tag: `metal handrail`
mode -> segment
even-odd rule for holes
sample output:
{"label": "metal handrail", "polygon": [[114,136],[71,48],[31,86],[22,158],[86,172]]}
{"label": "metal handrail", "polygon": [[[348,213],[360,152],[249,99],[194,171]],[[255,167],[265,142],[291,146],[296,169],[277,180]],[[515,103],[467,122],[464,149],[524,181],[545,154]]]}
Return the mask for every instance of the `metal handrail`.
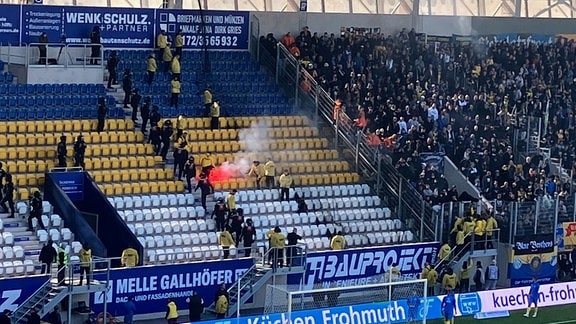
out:
{"label": "metal handrail", "polygon": [[[198,251],[179,251],[169,252],[155,253],[155,261],[145,260],[143,263],[147,265],[172,264],[182,262],[215,260],[211,257],[206,257],[206,253],[211,253],[215,251],[219,252],[217,259],[220,260],[227,260],[223,258],[224,249],[220,247],[218,248],[210,248]],[[236,252],[230,254],[228,259],[236,259],[245,258],[244,253],[247,250],[252,250],[254,247],[246,248],[234,247],[233,249],[231,246],[230,251],[235,250]],[[198,253],[202,254],[202,258],[197,258],[193,256]],[[163,261],[158,260],[161,255],[165,257]],[[178,256],[183,256],[185,257],[182,259],[178,259]]]}
{"label": "metal handrail", "polygon": [[[90,66],[104,67],[104,46],[101,44],[79,44],[71,43],[73,44],[61,43],[30,43],[26,45],[26,53],[25,57],[26,61],[26,66],[32,65],[39,66],[43,66],[47,67],[50,66],[48,58],[48,54],[43,64],[31,64],[32,57],[31,52],[32,48],[38,48],[45,45],[47,52],[49,48],[55,48],[59,49],[58,62],[62,54],[65,58],[69,58],[64,61],[64,64],[57,63],[66,67],[71,66],[81,66],[85,67]],[[82,60],[82,64],[74,64],[71,56],[70,55],[70,48],[79,48],[84,49]],[[98,46],[100,49],[100,54],[98,58],[92,58],[86,51],[93,46]],[[96,64],[87,64],[87,62],[92,59],[95,59],[100,62]]]}

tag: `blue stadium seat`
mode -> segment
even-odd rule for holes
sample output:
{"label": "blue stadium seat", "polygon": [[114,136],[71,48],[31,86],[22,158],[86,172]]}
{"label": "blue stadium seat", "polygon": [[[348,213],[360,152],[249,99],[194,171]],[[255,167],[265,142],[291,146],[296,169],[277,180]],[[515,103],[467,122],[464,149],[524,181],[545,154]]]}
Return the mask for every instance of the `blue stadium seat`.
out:
{"label": "blue stadium seat", "polygon": [[8,87],[8,94],[11,95],[17,95],[18,91],[18,86],[15,84],[9,84]]}
{"label": "blue stadium seat", "polygon": [[26,101],[25,105],[30,108],[36,106],[36,98],[34,96],[30,96],[30,95],[26,97]]}
{"label": "blue stadium seat", "polygon": [[35,94],[35,85],[33,84],[26,84],[24,89],[25,93],[31,95]]}
{"label": "blue stadium seat", "polygon": [[75,92],[75,94],[87,94],[88,92],[88,86],[85,84],[79,84],[79,92]]}
{"label": "blue stadium seat", "polygon": [[46,94],[50,94],[54,93],[54,86],[50,84],[45,84],[44,87],[44,93]]}
{"label": "blue stadium seat", "polygon": [[74,116],[73,115],[74,108],[69,106],[65,106],[63,109],[63,118],[66,119],[70,119]]}
{"label": "blue stadium seat", "polygon": [[11,84],[13,82],[14,78],[12,74],[7,72],[5,72],[4,75],[4,81],[9,84]]}
{"label": "blue stadium seat", "polygon": [[25,84],[17,84],[17,94],[20,95],[25,95],[26,93],[26,89],[27,85]]}
{"label": "blue stadium seat", "polygon": [[4,96],[0,96],[0,107],[6,107],[8,104],[8,97]]}
{"label": "blue stadium seat", "polygon": [[81,118],[85,119],[89,119],[91,115],[90,108],[86,107],[82,107],[81,110]]}
{"label": "blue stadium seat", "polygon": [[69,107],[71,104],[71,96],[66,95],[62,97],[62,105],[65,107]]}
{"label": "blue stadium seat", "polygon": [[74,119],[78,119],[82,118],[82,109],[78,107],[70,107],[70,108],[72,111],[72,116]]}
{"label": "blue stadium seat", "polygon": [[47,109],[42,107],[37,107],[36,110],[36,115],[35,119],[40,120],[46,119],[46,113]]}
{"label": "blue stadium seat", "polygon": [[70,84],[70,89],[69,93],[76,94],[80,93],[79,92],[79,85],[77,84]]}
{"label": "blue stadium seat", "polygon": [[72,95],[71,98],[70,104],[73,106],[78,106],[80,105],[81,95]]}
{"label": "blue stadium seat", "polygon": [[11,97],[8,97],[8,105],[10,108],[14,108],[16,107],[18,102],[17,103],[17,98],[13,96],[9,96]]}
{"label": "blue stadium seat", "polygon": [[55,86],[59,86],[61,88],[61,92],[59,93],[66,94],[67,94],[71,93],[71,88],[70,84],[59,84]]}
{"label": "blue stadium seat", "polygon": [[18,109],[14,107],[8,109],[8,120],[16,120],[18,116],[17,115]]}
{"label": "blue stadium seat", "polygon": [[[58,106],[60,107],[55,107],[52,111],[53,114],[51,116],[53,117],[50,119],[62,119],[64,115],[64,111],[62,107]],[[47,119],[48,117],[48,112],[47,114]]]}
{"label": "blue stadium seat", "polygon": [[90,105],[90,97],[88,96],[81,96],[80,99],[80,105],[84,107],[85,107],[89,105]]}
{"label": "blue stadium seat", "polygon": [[4,84],[0,84],[0,95],[4,95],[8,93],[8,85]]}
{"label": "blue stadium seat", "polygon": [[44,108],[46,109],[42,109],[44,113],[44,118],[50,120],[54,119],[55,108]]}
{"label": "blue stadium seat", "polygon": [[0,120],[6,120],[8,119],[8,115],[7,108],[3,107],[0,107]]}

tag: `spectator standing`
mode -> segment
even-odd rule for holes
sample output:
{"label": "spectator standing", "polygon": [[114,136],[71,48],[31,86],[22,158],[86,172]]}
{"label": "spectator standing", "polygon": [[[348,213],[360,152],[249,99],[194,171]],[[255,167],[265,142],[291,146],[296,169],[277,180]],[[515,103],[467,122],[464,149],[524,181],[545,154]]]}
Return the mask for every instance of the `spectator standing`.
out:
{"label": "spectator standing", "polygon": [[451,267],[446,268],[446,274],[443,276],[442,281],[442,288],[444,292],[448,292],[449,288],[449,287],[454,288],[456,287],[457,280],[457,276],[456,275]]}
{"label": "spectator standing", "polygon": [[148,57],[147,62],[147,83],[150,87],[151,86],[154,80],[155,74],[157,71],[157,64],[156,57],[155,53],[151,53]]}
{"label": "spectator standing", "polygon": [[151,128],[149,136],[149,143],[153,144],[154,150],[154,154],[158,156],[159,154],[160,156],[161,146],[161,131],[157,125],[152,125]]}
{"label": "spectator standing", "polygon": [[161,155],[163,161],[167,161],[167,155],[170,145],[171,140],[173,133],[173,129],[171,120],[167,119],[169,120],[165,120],[164,124],[162,127],[160,135],[161,135],[162,147],[160,155]]}
{"label": "spectator standing", "polygon": [[485,278],[484,271],[482,266],[481,261],[477,261],[476,266],[475,274],[474,275],[473,280],[475,284],[476,291],[482,291],[484,287]]}
{"label": "spectator standing", "polygon": [[204,302],[200,295],[198,295],[197,291],[193,291],[190,297],[187,299],[189,311],[189,321],[192,322],[197,322],[201,321],[201,317],[204,311]]}
{"label": "spectator standing", "polygon": [[[57,149],[58,167],[67,167],[67,153],[66,136],[62,135],[61,137],[60,135],[60,141],[57,145]],[[1,188],[1,182],[0,184],[0,190]],[[0,166],[1,168],[1,163]]]}
{"label": "spectator standing", "polygon": [[204,173],[208,178],[210,174],[210,173],[214,168],[214,164],[215,164],[212,156],[210,152],[207,152],[200,160],[200,164],[202,169],[202,173]]}
{"label": "spectator standing", "polygon": [[299,235],[296,228],[293,228],[293,231],[287,235],[288,246],[286,252],[286,260],[287,266],[295,266],[294,261],[295,258],[298,254],[298,246],[297,248],[298,241],[302,239],[302,236]]}
{"label": "spectator standing", "polygon": [[124,312],[125,312],[123,320],[124,324],[133,324],[133,318],[136,311],[136,307],[132,296],[129,296],[127,302],[124,303]]}
{"label": "spectator standing", "polygon": [[475,245],[475,249],[482,250],[485,248],[485,235],[486,221],[482,215],[481,216],[477,218],[475,225],[474,232]]}
{"label": "spectator standing", "polygon": [[66,268],[68,264],[69,259],[68,254],[65,248],[65,243],[61,243],[58,249],[57,254],[57,263],[58,271],[57,275],[58,285],[62,285],[60,286],[66,285],[65,281],[66,273]]}
{"label": "spectator standing", "polygon": [[231,230],[235,235],[235,242],[240,242],[241,238],[242,230],[242,226],[244,222],[244,213],[242,208],[233,211],[230,215],[230,224]]}
{"label": "spectator standing", "polygon": [[39,315],[36,310],[37,309],[32,309],[27,319],[27,324],[39,324],[41,323],[41,319]]}
{"label": "spectator standing", "polygon": [[48,37],[46,33],[42,32],[40,36],[38,41],[39,45],[38,44],[39,52],[39,60],[38,64],[42,64],[43,65],[47,64],[47,51]]}
{"label": "spectator standing", "polygon": [[213,96],[212,91],[210,85],[207,85],[205,90],[204,91],[204,101],[205,111],[205,115],[209,115],[210,114],[213,103]]}
{"label": "spectator standing", "polygon": [[179,29],[176,34],[174,38],[175,55],[176,55],[180,58],[182,58],[184,42],[184,37],[182,33],[182,29]]}
{"label": "spectator standing", "polygon": [[435,294],[435,284],[438,279],[438,273],[436,269],[430,265],[428,265],[429,268],[426,279],[427,279],[428,295],[429,296],[434,296]]}
{"label": "spectator standing", "polygon": [[226,225],[224,228],[224,230],[220,233],[219,242],[222,247],[223,251],[223,259],[227,259],[229,257],[230,253],[230,247],[235,245],[235,243],[230,232],[230,226]]}
{"label": "spectator standing", "polygon": [[261,188],[261,181],[264,177],[265,171],[264,165],[259,162],[261,161],[253,161],[253,164],[248,174],[249,177],[254,177],[256,180],[256,188],[259,189]]}
{"label": "spectator standing", "polygon": [[184,171],[185,165],[188,159],[188,152],[185,148],[188,146],[187,137],[187,133],[183,133],[178,135],[174,143],[174,149],[173,153],[174,161],[174,177],[178,179],[178,180],[182,180],[182,178]]}
{"label": "spectator standing", "polygon": [[133,89],[133,85],[132,74],[130,70],[131,69],[125,69],[123,74],[122,87],[122,88],[124,92],[124,101],[123,99],[124,108],[129,108],[128,105],[130,102],[130,96],[132,93]]}
{"label": "spectator standing", "polygon": [[56,251],[53,246],[53,242],[52,240],[48,240],[48,241],[42,248],[40,252],[39,259],[42,264],[42,274],[50,274],[51,272],[51,267],[52,263],[56,261],[57,254]]}
{"label": "spectator standing", "polygon": [[[5,180],[6,178],[6,182],[3,188],[3,196],[0,201],[0,205],[6,214],[10,209],[10,216],[7,218],[15,218],[14,195],[14,184],[12,180],[12,176],[10,173],[6,173]],[[8,203],[8,206],[5,204]]]}
{"label": "spectator standing", "polygon": [[493,236],[494,230],[498,229],[498,223],[493,214],[494,213],[490,213],[486,221],[486,228],[487,244],[486,248],[488,249],[492,249],[494,248],[493,241]]}
{"label": "spectator standing", "polygon": [[460,258],[463,250],[464,250],[465,246],[465,240],[464,233],[463,229],[461,225],[458,225],[458,226],[455,239],[456,248],[455,246],[455,253],[454,253],[456,258]]}
{"label": "spectator standing", "polygon": [[75,143],[73,148],[74,150],[74,166],[76,167],[80,167],[84,168],[85,166],[84,162],[85,152],[87,145],[82,135],[79,135]]}
{"label": "spectator standing", "polygon": [[219,101],[215,100],[212,105],[210,109],[210,115],[211,119],[210,126],[212,131],[219,129],[220,125],[219,122],[220,114],[221,114]]}
{"label": "spectator standing", "polygon": [[151,100],[150,96],[146,96],[144,99],[144,103],[140,108],[140,115],[142,120],[141,131],[145,135],[147,131],[147,126],[150,116],[150,106]]}
{"label": "spectator standing", "polygon": [[150,121],[151,127],[158,126],[159,123],[162,118],[161,114],[159,112],[159,107],[156,105],[155,104],[152,108],[150,115]]}
{"label": "spectator standing", "polygon": [[286,168],[283,173],[279,178],[280,190],[280,201],[290,201],[290,189],[293,185],[293,179],[288,170]]}
{"label": "spectator standing", "polygon": [[216,224],[216,230],[219,231],[224,231],[227,222],[226,221],[226,206],[224,202],[224,198],[220,197],[219,197],[216,204],[215,204],[212,216],[215,220]]}
{"label": "spectator standing", "polygon": [[486,285],[486,290],[492,290],[496,289],[496,285],[499,277],[499,271],[496,260],[492,260],[491,263],[486,270],[486,281],[485,279]]}
{"label": "spectator standing", "polygon": [[[210,194],[214,192],[214,189],[210,183],[208,178],[207,178],[205,173],[201,173],[200,176],[198,183],[196,184],[195,191],[197,191],[200,187],[201,191],[201,202],[202,206],[206,211],[206,197]],[[226,210],[224,205],[223,212],[225,215]]]}
{"label": "spectator standing", "polygon": [[181,74],[180,55],[178,54],[176,54],[173,58],[171,64],[171,72],[173,77],[177,77],[179,80],[181,76]]}
{"label": "spectator standing", "polygon": [[121,262],[122,266],[127,267],[134,267],[138,265],[139,261],[139,255],[137,250],[132,247],[134,246],[129,246],[129,247],[122,251]]}
{"label": "spectator standing", "polygon": [[229,301],[227,295],[222,294],[217,297],[216,302],[216,313],[217,319],[223,319],[225,318],[228,311],[229,303]]}
{"label": "spectator standing", "polygon": [[108,112],[108,109],[106,103],[106,98],[104,97],[100,97],[98,98],[97,119],[97,127],[96,131],[99,133],[103,131],[105,126],[105,120],[107,116]]}
{"label": "spectator standing", "polygon": [[444,264],[448,263],[450,260],[451,255],[451,251],[452,249],[448,243],[449,242],[444,242],[444,244],[442,245],[438,254],[438,258],[440,263]]}
{"label": "spectator standing", "polygon": [[156,45],[158,52],[157,56],[161,58],[165,51],[165,49],[168,45],[168,38],[166,34],[165,30],[161,30],[159,34],[157,35],[156,40]]}
{"label": "spectator standing", "polygon": [[[58,307],[57,306],[52,310],[53,311],[49,313],[48,318],[50,324],[62,324],[62,318]],[[124,322],[127,324],[131,324],[132,323]]]}
{"label": "spectator standing", "polygon": [[41,195],[39,191],[35,191],[32,196],[30,200],[30,205],[31,209],[29,213],[28,222],[28,231],[33,231],[32,221],[34,218],[37,220],[38,224],[42,230],[46,229],[42,219],[43,208],[42,203],[42,199]]}
{"label": "spectator standing", "polygon": [[101,56],[101,39],[100,26],[93,26],[93,27],[92,31],[90,35],[91,47],[91,57],[90,64],[94,65],[98,64],[100,56]]}
{"label": "spectator standing", "polygon": [[170,72],[171,68],[171,64],[173,57],[172,53],[168,44],[164,49],[164,51],[162,55],[163,63],[163,72],[166,73]]}
{"label": "spectator standing", "polygon": [[196,169],[194,156],[190,155],[189,155],[187,160],[184,166],[184,171],[187,187],[189,193],[192,193],[192,181],[196,176]]}
{"label": "spectator standing", "polygon": [[181,92],[181,84],[179,80],[179,76],[174,75],[171,81],[171,92],[170,103],[170,107],[173,107],[178,108],[179,98],[179,96]]}
{"label": "spectator standing", "polygon": [[464,261],[461,268],[459,275],[459,292],[462,293],[466,293],[469,291],[470,281],[470,274],[471,270],[468,265],[468,261]]}
{"label": "spectator standing", "polygon": [[236,189],[232,189],[228,195],[227,195],[225,200],[227,209],[230,217],[232,216],[232,214],[236,212],[236,195],[237,191]]}
{"label": "spectator standing", "polygon": [[330,246],[332,250],[343,250],[346,246],[346,242],[344,237],[341,231],[338,231],[336,235],[334,235],[331,239]]}
{"label": "spectator standing", "polygon": [[132,112],[131,117],[133,122],[136,123],[137,121],[137,115],[142,97],[140,94],[140,90],[138,89],[134,89],[130,98],[130,105],[132,109]]}
{"label": "spectator standing", "polygon": [[0,324],[11,324],[11,320],[10,317],[12,313],[9,309],[4,309],[2,313],[0,313]]}
{"label": "spectator standing", "polygon": [[244,252],[244,256],[246,257],[250,257],[251,253],[252,244],[255,242],[256,238],[256,231],[252,221],[249,217],[242,228],[242,232],[240,237],[243,244]]}
{"label": "spectator standing", "polygon": [[175,299],[170,298],[168,304],[167,303],[167,308],[165,316],[166,319],[168,324],[176,324],[179,316],[177,306],[174,300]]}
{"label": "spectator standing", "polygon": [[273,269],[278,267],[282,268],[284,264],[284,254],[285,242],[286,238],[282,233],[280,228],[277,225],[274,229],[274,233],[270,237],[271,244],[272,250],[272,265]]}
{"label": "spectator standing", "polygon": [[80,280],[79,285],[82,285],[83,279],[86,274],[86,281],[87,285],[90,285],[91,279],[92,254],[92,251],[87,243],[84,243],[79,253],[80,265]]}
{"label": "spectator standing", "polygon": [[118,53],[114,50],[112,51],[111,51],[110,55],[107,61],[107,65],[106,67],[109,73],[107,87],[108,89],[112,89],[112,85],[116,85],[117,83],[117,68],[119,61],[117,54]]}
{"label": "spectator standing", "polygon": [[275,165],[271,158],[268,158],[267,161],[264,166],[266,185],[267,189],[271,189],[274,187],[275,179]]}

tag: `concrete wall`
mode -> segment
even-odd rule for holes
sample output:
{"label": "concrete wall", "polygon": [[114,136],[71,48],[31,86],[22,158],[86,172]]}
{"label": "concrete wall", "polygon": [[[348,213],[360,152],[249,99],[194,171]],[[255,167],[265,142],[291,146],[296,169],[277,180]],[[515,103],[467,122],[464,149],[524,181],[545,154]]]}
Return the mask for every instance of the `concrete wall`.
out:
{"label": "concrete wall", "polygon": [[572,19],[540,18],[516,18],[455,16],[419,16],[414,19],[411,15],[386,15],[364,14],[338,14],[271,12],[255,12],[251,14],[260,20],[260,32],[263,36],[271,31],[278,38],[290,30],[293,34],[299,32],[302,26],[309,26],[311,31],[335,33],[339,33],[341,27],[380,27],[383,33],[392,33],[404,28],[415,28],[418,32],[422,32],[432,35],[448,36],[453,34],[464,35],[482,35],[508,33],[530,33],[542,35],[565,33],[576,33],[576,25]]}
{"label": "concrete wall", "polygon": [[466,192],[475,198],[480,199],[480,193],[476,187],[471,183],[468,180],[459,170],[453,162],[449,158],[445,156],[444,159],[444,176],[449,184],[456,186],[459,194]]}
{"label": "concrete wall", "polygon": [[51,66],[29,65],[25,83],[36,84],[61,83],[97,84],[101,83],[104,78],[103,73],[103,69],[99,66],[89,66],[85,67],[81,66],[72,66],[66,67],[58,65]]}

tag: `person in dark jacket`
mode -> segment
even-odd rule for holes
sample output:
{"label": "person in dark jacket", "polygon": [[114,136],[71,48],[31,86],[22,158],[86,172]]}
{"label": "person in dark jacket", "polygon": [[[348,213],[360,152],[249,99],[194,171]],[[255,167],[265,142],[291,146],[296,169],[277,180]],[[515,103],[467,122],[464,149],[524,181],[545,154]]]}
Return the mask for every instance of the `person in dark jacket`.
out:
{"label": "person in dark jacket", "polygon": [[107,69],[109,73],[108,81],[107,86],[108,89],[112,89],[112,85],[116,85],[117,83],[117,68],[119,61],[116,51],[112,51],[108,59],[107,64]]}
{"label": "person in dark jacket", "polygon": [[[6,173],[5,180],[6,178],[6,182],[3,188],[3,196],[0,202],[0,207],[5,211],[3,212],[8,212],[8,207],[10,210],[10,216],[7,218],[14,218],[15,213],[14,200],[14,184],[12,180],[12,176],[10,173]],[[5,204],[8,203],[8,206]]]}
{"label": "person in dark jacket", "polygon": [[47,274],[51,272],[51,264],[56,261],[56,257],[57,255],[56,251],[53,246],[53,241],[49,240],[42,248],[40,252],[39,259],[40,262],[42,262],[42,274]]}
{"label": "person in dark jacket", "polygon": [[41,319],[39,315],[35,309],[31,310],[29,315],[27,319],[27,324],[39,324],[41,323]]}
{"label": "person in dark jacket", "polygon": [[130,69],[125,69],[123,76],[122,84],[122,88],[124,92],[124,101],[123,99],[124,108],[129,108],[128,105],[130,102],[130,94],[131,96],[133,90],[133,86],[132,75]]}
{"label": "person in dark jacket", "polygon": [[58,307],[55,307],[53,311],[49,313],[48,318],[50,324],[62,324],[62,320]]}
{"label": "person in dark jacket", "polygon": [[[240,237],[240,241],[238,241],[238,243],[243,242],[244,254],[245,257],[250,257],[251,253],[251,248],[256,239],[256,231],[254,226],[252,220],[248,218],[245,223],[242,229],[242,231]],[[241,208],[237,209],[241,211]]]}
{"label": "person in dark jacket", "polygon": [[43,65],[47,63],[47,48],[46,44],[49,42],[47,34],[43,31],[40,36],[38,41],[39,43],[38,47],[39,49],[39,60],[38,64],[42,64]]}
{"label": "person in dark jacket", "polygon": [[91,55],[90,64],[94,65],[98,64],[98,63],[100,56],[101,48],[100,43],[101,45],[101,39],[100,26],[94,26],[90,35],[90,40],[92,45],[91,48]]}
{"label": "person in dark jacket", "polygon": [[188,298],[189,314],[189,321],[192,322],[197,322],[201,321],[201,315],[203,314],[204,310],[204,302],[202,298],[200,297],[196,291],[193,291],[191,296]]}
{"label": "person in dark jacket", "polygon": [[42,204],[42,198],[39,191],[35,191],[30,199],[30,203],[31,209],[29,213],[28,222],[28,231],[33,231],[32,221],[35,217],[41,229],[46,230],[45,226],[42,220],[43,207]]}
{"label": "person in dark jacket", "polygon": [[166,161],[169,148],[173,133],[173,128],[171,120],[166,120],[161,130],[160,134],[162,143],[162,147],[160,155],[161,155],[163,161]]}
{"label": "person in dark jacket", "polygon": [[153,144],[154,150],[154,154],[156,155],[160,155],[161,145],[161,130],[157,127],[159,126],[152,126],[150,131],[149,138],[149,143]]}
{"label": "person in dark jacket", "polygon": [[147,95],[144,99],[144,103],[140,108],[140,115],[142,120],[141,131],[144,134],[146,134],[148,121],[150,117],[150,108],[151,98]]}
{"label": "person in dark jacket", "polygon": [[66,136],[62,135],[60,138],[60,142],[57,145],[57,149],[58,167],[67,167],[67,153]]}
{"label": "person in dark jacket", "polygon": [[142,97],[140,94],[140,90],[138,89],[134,89],[130,98],[130,105],[132,108],[132,113],[131,117],[134,122],[136,123],[137,119],[138,108],[139,108]]}
{"label": "person in dark jacket", "polygon": [[[201,191],[201,202],[204,209],[206,210],[206,196],[214,192],[214,189],[212,185],[207,177],[205,173],[201,173],[199,181],[198,181],[194,191],[197,191],[200,187]],[[224,212],[226,211],[224,207]]]}
{"label": "person in dark jacket", "polygon": [[155,105],[154,105],[150,114],[150,123],[151,127],[156,126],[158,126],[158,124],[162,118],[161,114],[159,112],[159,107]]}
{"label": "person in dark jacket", "polygon": [[231,230],[235,235],[235,241],[238,242],[240,241],[241,237],[244,220],[243,210],[242,209],[239,213],[237,209],[236,211],[231,211],[230,217],[231,223],[230,221]]}
{"label": "person in dark jacket", "polygon": [[[216,225],[216,230],[219,231],[223,231],[225,228],[227,222],[226,221],[226,207],[224,202],[224,198],[220,197],[214,207],[214,209],[212,213],[212,217],[215,219]],[[204,196],[204,190],[201,195]],[[199,183],[202,182],[202,178],[201,178]],[[204,205],[204,200],[203,203]]]}
{"label": "person in dark jacket", "polygon": [[97,121],[97,132],[99,133],[103,131],[104,130],[105,122],[108,113],[108,109],[106,103],[106,98],[101,96],[98,100]]}
{"label": "person in dark jacket", "polygon": [[85,155],[85,151],[87,146],[82,135],[78,135],[76,142],[74,144],[74,166],[77,167],[85,167],[84,160]]}
{"label": "person in dark jacket", "polygon": [[187,160],[184,166],[184,172],[186,180],[187,188],[189,193],[192,193],[192,181],[190,181],[196,177],[196,171],[195,160],[194,156],[190,155],[189,155]]}
{"label": "person in dark jacket", "polygon": [[294,228],[292,232],[287,235],[288,246],[286,249],[286,256],[287,264],[288,266],[293,265],[294,265],[292,261],[297,255],[297,249],[296,245],[298,244],[298,240],[301,240],[302,238],[297,232],[297,228]]}
{"label": "person in dark jacket", "polygon": [[10,316],[12,313],[10,310],[6,309],[5,308],[1,314],[0,312],[0,324],[11,324],[11,321]]}

